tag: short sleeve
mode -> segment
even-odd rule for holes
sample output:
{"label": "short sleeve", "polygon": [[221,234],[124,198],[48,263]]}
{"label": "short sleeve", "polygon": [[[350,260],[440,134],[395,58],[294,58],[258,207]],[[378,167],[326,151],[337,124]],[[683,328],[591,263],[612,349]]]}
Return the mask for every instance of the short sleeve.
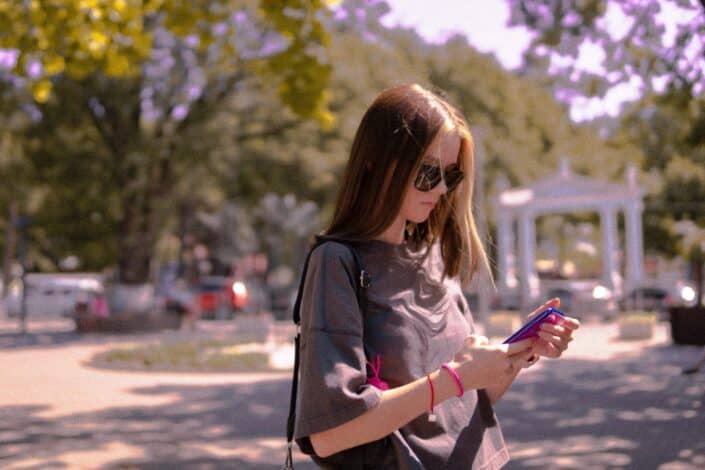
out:
{"label": "short sleeve", "polygon": [[336,427],[359,416],[377,405],[382,392],[366,383],[366,361],[363,342],[363,320],[355,290],[355,264],[353,256],[348,248],[336,242],[326,242],[315,249],[311,256],[305,282],[301,306],[301,330],[300,375],[297,404],[297,416],[295,428],[295,437],[302,450],[307,453],[313,452],[307,437],[312,434]]}

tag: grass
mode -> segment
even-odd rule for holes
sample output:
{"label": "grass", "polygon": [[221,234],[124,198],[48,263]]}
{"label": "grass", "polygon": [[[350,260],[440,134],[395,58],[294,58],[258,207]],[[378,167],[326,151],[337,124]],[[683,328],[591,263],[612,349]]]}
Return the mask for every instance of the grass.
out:
{"label": "grass", "polygon": [[210,372],[249,372],[268,371],[272,370],[269,365],[269,355],[262,344],[238,340],[181,339],[162,343],[151,344],[140,346],[115,348],[96,354],[89,363],[94,366],[114,369],[151,371]]}

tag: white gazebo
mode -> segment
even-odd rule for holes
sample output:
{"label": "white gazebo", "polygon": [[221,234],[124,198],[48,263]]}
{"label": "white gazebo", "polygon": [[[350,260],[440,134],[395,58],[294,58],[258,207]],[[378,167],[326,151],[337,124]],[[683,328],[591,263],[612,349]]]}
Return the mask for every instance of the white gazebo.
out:
{"label": "white gazebo", "polygon": [[[632,165],[628,166],[625,173],[625,186],[574,174],[567,159],[560,162],[559,172],[528,186],[509,189],[506,177],[497,182],[499,193],[494,202],[497,228],[497,286],[501,294],[518,293],[524,307],[535,304],[541,294],[541,288],[535,268],[535,255],[536,245],[535,222],[537,217],[542,215],[578,212],[597,212],[600,217],[602,241],[602,269],[601,284],[619,297],[624,289],[630,289],[640,284],[644,277],[643,264],[643,231],[642,227],[643,195],[636,181],[636,168]],[[619,247],[617,216],[620,211],[624,212],[626,235],[626,267],[623,283],[617,256]],[[515,223],[518,227],[518,237],[515,237]]]}

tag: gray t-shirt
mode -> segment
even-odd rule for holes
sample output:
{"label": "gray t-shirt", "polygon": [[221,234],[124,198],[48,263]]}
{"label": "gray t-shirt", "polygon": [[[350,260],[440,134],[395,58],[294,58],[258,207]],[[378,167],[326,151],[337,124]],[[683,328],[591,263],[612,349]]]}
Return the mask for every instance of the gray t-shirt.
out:
{"label": "gray t-shirt", "polygon": [[[295,438],[303,452],[314,455],[308,436],[345,423],[377,405],[383,392],[368,383],[368,361],[374,364],[380,359],[379,377],[392,388],[404,385],[427,375],[452,359],[466,337],[474,331],[471,315],[457,279],[442,279],[442,259],[437,244],[429,252],[412,250],[407,244],[396,245],[374,240],[355,245],[371,278],[371,285],[363,292],[364,308],[360,308],[355,290],[357,274],[353,255],[345,245],[331,241],[321,244],[311,255],[301,306],[301,357]],[[453,397],[435,406],[436,422],[429,422],[427,411],[381,441],[344,451],[324,460],[311,455],[323,468],[426,469],[500,469],[509,459],[502,435],[485,392],[470,390],[461,398]]]}

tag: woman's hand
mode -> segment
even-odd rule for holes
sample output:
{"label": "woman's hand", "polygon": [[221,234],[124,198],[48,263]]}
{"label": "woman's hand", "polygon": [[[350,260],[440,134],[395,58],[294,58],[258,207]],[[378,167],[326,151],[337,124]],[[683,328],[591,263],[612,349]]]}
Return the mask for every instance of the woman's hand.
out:
{"label": "woman's hand", "polygon": [[486,336],[472,335],[467,337],[463,346],[456,354],[452,366],[459,373],[465,389],[475,389],[486,388],[503,383],[517,372],[529,359],[532,353],[531,349],[536,340],[532,338],[509,344],[495,345],[490,345]]}
{"label": "woman's hand", "polygon": [[[573,332],[579,328],[580,324],[578,320],[568,316],[560,318],[559,324],[553,324],[546,322],[542,323],[538,334],[538,338],[532,347],[532,351],[538,356],[534,358],[531,358],[524,367],[533,364],[539,356],[554,358],[559,358],[568,347],[573,338]],[[549,307],[558,308],[560,304],[560,299],[554,298],[545,303],[528,316],[531,318]]]}

